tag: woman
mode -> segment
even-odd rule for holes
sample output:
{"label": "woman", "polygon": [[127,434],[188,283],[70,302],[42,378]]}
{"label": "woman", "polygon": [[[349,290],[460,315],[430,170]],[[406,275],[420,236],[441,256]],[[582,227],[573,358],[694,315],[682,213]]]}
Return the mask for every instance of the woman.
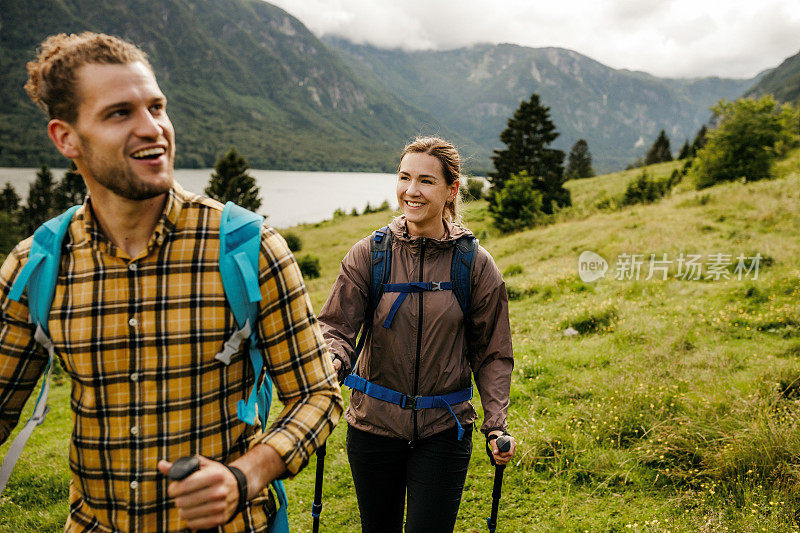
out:
{"label": "woman", "polygon": [[[406,532],[440,532],[453,531],[472,449],[471,431],[477,414],[471,402],[471,374],[475,377],[485,415],[481,428],[496,463],[506,464],[515,453],[515,442],[506,453],[499,452],[493,439],[505,433],[513,359],[506,292],[503,279],[489,253],[475,244],[473,270],[463,279],[472,279],[468,308],[463,312],[455,291],[450,289],[455,244],[472,244],[471,232],[458,224],[460,158],[453,145],[439,138],[428,137],[415,140],[404,149],[398,169],[397,198],[403,214],[392,221],[385,236],[379,232],[358,242],[348,253],[318,319],[341,380],[351,372],[351,363],[357,359],[354,377],[348,377],[344,384],[354,386],[347,415],[347,450],[360,511],[363,532],[401,532],[406,492],[408,497]],[[390,268],[384,292],[373,308],[370,304],[370,285],[381,242],[391,246]],[[355,340],[363,325],[367,341],[360,356],[356,356]]]}

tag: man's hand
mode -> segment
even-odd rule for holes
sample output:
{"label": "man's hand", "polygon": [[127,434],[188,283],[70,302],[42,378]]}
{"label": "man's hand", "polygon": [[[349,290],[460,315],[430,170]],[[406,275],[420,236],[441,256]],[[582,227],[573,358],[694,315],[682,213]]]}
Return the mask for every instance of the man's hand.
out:
{"label": "man's hand", "polygon": [[[495,463],[499,465],[504,465],[508,463],[515,454],[516,446],[515,440],[511,436],[511,448],[506,452],[499,452],[496,442],[497,439],[492,439],[489,443]],[[498,429],[490,432],[487,436],[494,435],[500,436],[504,433]]]}
{"label": "man's hand", "polygon": [[[186,520],[189,529],[206,529],[227,523],[236,511],[239,500],[239,493],[236,478],[225,465],[198,455],[200,469],[183,480],[170,483],[167,494],[173,499],[181,517]],[[263,443],[254,446],[242,456],[229,464],[242,470],[247,482],[247,500],[253,498],[286,470],[286,466],[278,453],[269,445]],[[162,460],[157,465],[160,472],[167,476],[172,463]]]}
{"label": "man's hand", "polygon": [[[173,498],[180,517],[186,521],[188,527],[194,530],[211,528],[227,523],[236,511],[239,499],[238,485],[234,476],[224,465],[199,455],[200,469],[183,480],[170,483],[168,487],[168,495]],[[173,463],[161,459],[157,465],[160,472],[166,476]]]}

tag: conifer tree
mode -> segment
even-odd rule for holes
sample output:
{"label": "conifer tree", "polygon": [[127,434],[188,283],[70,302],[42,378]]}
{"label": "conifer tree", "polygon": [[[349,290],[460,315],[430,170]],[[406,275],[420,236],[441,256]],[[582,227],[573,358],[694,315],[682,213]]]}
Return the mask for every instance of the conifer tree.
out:
{"label": "conifer tree", "polygon": [[691,146],[692,158],[696,155],[698,151],[704,147],[707,141],[707,136],[708,130],[705,124],[701,126],[701,127],[695,137]]}
{"label": "conifer tree", "polygon": [[691,146],[689,144],[688,139],[686,139],[684,144],[681,149],[677,158],[678,159],[684,159],[690,157],[692,154]]}
{"label": "conifer tree", "polygon": [[54,201],[54,182],[52,173],[47,165],[43,164],[36,174],[36,178],[30,186],[26,204],[19,212],[19,226],[23,228],[26,235],[30,235],[44,222],[56,215]]}
{"label": "conifer tree", "polygon": [[231,201],[242,207],[255,211],[259,209],[262,202],[259,196],[259,188],[254,178],[247,172],[249,168],[245,158],[239,155],[235,147],[231,147],[229,151],[215,162],[215,171],[212,175],[208,186],[205,190],[205,194],[223,203]]}
{"label": "conifer tree", "polygon": [[671,151],[669,138],[666,135],[664,130],[662,129],[659,134],[654,143],[648,151],[645,158],[645,165],[647,165],[664,162],[672,161],[673,159]]}
{"label": "conifer tree", "polygon": [[592,165],[592,159],[588,149],[588,145],[587,141],[583,139],[579,139],[572,148],[568,157],[568,162],[565,174],[567,179],[577,179],[591,177],[595,175]]}
{"label": "conifer tree", "polygon": [[1,192],[0,190],[0,212],[11,214],[14,214],[18,210],[21,199],[13,187],[9,182],[6,182],[5,186]]}
{"label": "conifer tree", "polygon": [[77,172],[77,168],[72,161],[70,168],[66,172],[55,188],[54,193],[54,207],[56,211],[63,211],[74,205],[78,205],[83,203],[87,195],[87,190],[82,176]]}
{"label": "conifer tree", "polygon": [[565,180],[563,166],[565,152],[548,147],[559,135],[549,116],[549,108],[541,104],[538,94],[533,93],[529,101],[522,101],[519,107],[507,122],[507,128],[500,134],[500,139],[507,147],[502,150],[495,150],[492,159],[496,171],[488,174],[493,187],[490,193],[490,211],[497,210],[497,196],[511,177],[525,171],[533,182],[533,187],[542,193],[542,211],[549,214],[553,212],[553,203],[561,207],[571,205],[570,192],[562,186]]}

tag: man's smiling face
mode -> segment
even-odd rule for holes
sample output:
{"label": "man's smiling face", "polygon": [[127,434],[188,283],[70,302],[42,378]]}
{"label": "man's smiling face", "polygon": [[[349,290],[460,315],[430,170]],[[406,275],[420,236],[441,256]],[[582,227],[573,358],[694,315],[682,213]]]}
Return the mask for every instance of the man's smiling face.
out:
{"label": "man's smiling face", "polygon": [[93,182],[119,196],[131,200],[146,200],[166,193],[172,185],[175,148],[173,127],[166,112],[166,98],[161,91],[151,70],[142,62],[123,64],[86,64],[77,71],[77,89],[80,100],[77,119],[73,126],[78,139],[76,163],[90,186]]}

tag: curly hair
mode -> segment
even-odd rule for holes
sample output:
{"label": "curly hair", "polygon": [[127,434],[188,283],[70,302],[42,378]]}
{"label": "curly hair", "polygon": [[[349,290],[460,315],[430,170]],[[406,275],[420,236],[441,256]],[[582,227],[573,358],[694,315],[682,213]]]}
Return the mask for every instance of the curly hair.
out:
{"label": "curly hair", "polygon": [[[456,181],[460,181],[461,175],[461,160],[458,152],[453,144],[439,137],[429,136],[425,137],[418,137],[406,145],[401,155],[400,162],[407,153],[422,153],[430,155],[438,159],[442,167],[443,175],[448,186],[452,185]],[[459,192],[453,201],[448,201],[445,205],[445,217],[452,223],[461,224],[461,196]]]}
{"label": "curly hair", "polygon": [[145,53],[134,45],[117,37],[90,32],[85,32],[80,34],[59,34],[51,36],[41,43],[36,59],[27,63],[28,77],[25,88],[28,95],[51,119],[55,118],[71,122],[76,121],[80,100],[76,86],[77,82],[76,71],[85,64],[124,64],[140,62],[152,70]]}

